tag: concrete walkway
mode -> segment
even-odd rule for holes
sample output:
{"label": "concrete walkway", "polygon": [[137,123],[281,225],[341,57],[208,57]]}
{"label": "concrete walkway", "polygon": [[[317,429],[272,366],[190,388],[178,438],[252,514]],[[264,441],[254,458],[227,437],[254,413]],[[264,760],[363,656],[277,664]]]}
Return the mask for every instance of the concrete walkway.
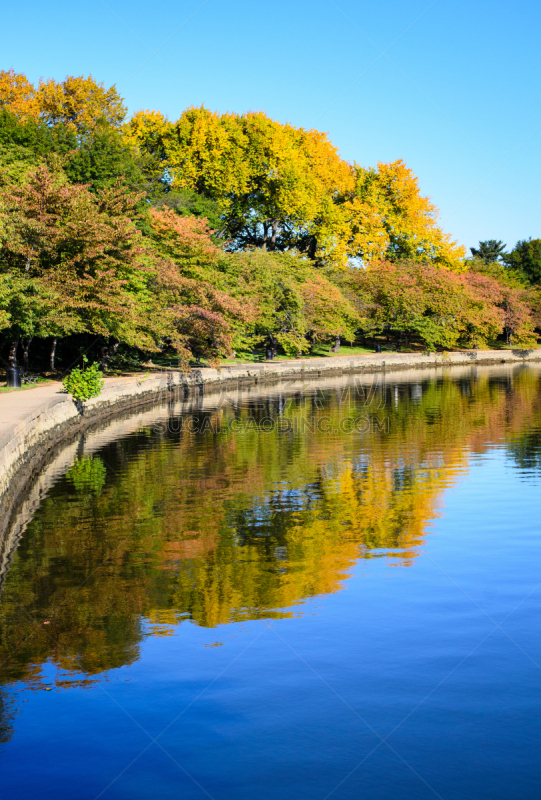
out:
{"label": "concrete walkway", "polygon": [[[30,423],[44,411],[69,399],[69,395],[64,392],[60,382],[52,381],[48,384],[43,383],[30,388],[0,393],[0,450],[9,438],[12,432],[22,424]],[[136,378],[106,378],[105,385],[118,385],[120,381],[128,383],[135,382]]]}

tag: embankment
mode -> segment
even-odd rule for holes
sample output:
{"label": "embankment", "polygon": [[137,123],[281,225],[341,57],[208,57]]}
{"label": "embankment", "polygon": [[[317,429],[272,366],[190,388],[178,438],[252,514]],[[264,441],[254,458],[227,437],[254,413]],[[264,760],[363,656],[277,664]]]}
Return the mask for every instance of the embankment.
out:
{"label": "embankment", "polygon": [[[83,409],[78,408],[69,395],[62,393],[56,383],[16,393],[6,393],[0,396],[0,500],[6,525],[16,498],[20,495],[31,474],[42,467],[50,451],[61,441],[77,435],[93,424],[122,411],[150,404],[166,404],[210,392],[242,390],[260,391],[264,385],[287,381],[291,384],[319,381],[328,377],[356,374],[367,379],[383,372],[389,376],[397,370],[434,370],[440,372],[455,366],[502,364],[510,365],[541,361],[541,350],[511,350],[507,351],[469,351],[441,354],[404,354],[394,353],[297,360],[222,367],[217,369],[193,369],[188,373],[172,370],[136,377],[107,379],[101,395],[85,403]],[[5,526],[0,525],[0,536]]]}

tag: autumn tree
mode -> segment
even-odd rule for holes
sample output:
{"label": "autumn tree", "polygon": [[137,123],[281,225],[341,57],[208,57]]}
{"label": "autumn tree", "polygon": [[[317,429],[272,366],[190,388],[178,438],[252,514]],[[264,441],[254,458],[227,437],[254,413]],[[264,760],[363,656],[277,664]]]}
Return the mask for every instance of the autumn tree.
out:
{"label": "autumn tree", "polygon": [[12,68],[9,70],[4,70],[0,71],[0,107],[9,110],[18,117],[22,119],[35,118],[39,116],[40,110],[34,86],[28,80],[25,75],[17,73]]}
{"label": "autumn tree", "polygon": [[252,325],[246,328],[254,345],[260,346],[266,338],[279,344],[287,355],[296,356],[306,352],[318,342],[334,341],[341,336],[351,340],[358,325],[358,316],[354,306],[337,285],[315,267],[311,260],[298,254],[256,251],[232,254],[227,261],[227,268],[241,292],[258,304],[258,313]]}
{"label": "autumn tree", "polygon": [[260,112],[243,115],[213,113],[203,108],[190,108],[172,125],[154,112],[144,112],[133,119],[128,127],[129,133],[137,139],[141,146],[159,154],[170,172],[173,189],[191,189],[217,202],[223,210],[222,233],[232,248],[260,247],[269,251],[295,249],[313,256],[332,251],[340,215],[333,203],[334,195],[353,186],[353,174],[349,165],[341,159],[325,134],[275,122]]}
{"label": "autumn tree", "polygon": [[515,284],[511,281],[499,281],[493,276],[485,274],[478,270],[471,270],[463,276],[464,283],[474,292],[474,296],[481,298],[485,303],[492,306],[498,310],[501,316],[503,334],[507,344],[515,344],[525,346],[535,346],[534,325],[530,306],[528,302],[528,294],[523,286]]}
{"label": "autumn tree", "polygon": [[12,70],[0,72],[0,105],[21,119],[40,118],[50,125],[64,124],[69,128],[77,132],[91,130],[99,122],[106,122],[111,125],[118,126],[122,123],[126,115],[126,110],[115,86],[106,88],[103,83],[95,81],[91,76],[68,76],[62,81],[41,78],[37,88],[32,85],[24,75],[16,73]]}
{"label": "autumn tree", "polygon": [[0,271],[11,290],[6,297],[5,313],[9,315],[11,336],[15,342],[19,335],[55,337],[81,331],[115,337],[135,344],[153,346],[151,299],[147,288],[148,278],[141,238],[130,217],[138,198],[121,187],[110,187],[94,195],[83,185],[70,186],[61,174],[53,174],[41,166],[25,185],[13,185],[2,193],[1,235],[2,239]]}
{"label": "autumn tree", "polygon": [[391,332],[396,334],[398,347],[409,342],[412,337],[418,337],[430,350],[438,347],[451,348],[459,344],[470,346],[479,346],[503,331],[503,313],[486,293],[479,291],[475,283],[465,282],[464,278],[449,271],[427,264],[420,264],[412,261],[392,262],[371,262],[365,270],[361,269],[351,272],[351,286],[357,297],[361,312],[361,326],[367,332],[378,333]]}
{"label": "autumn tree", "polygon": [[67,76],[64,81],[57,82],[52,79],[45,80],[40,79],[37,96],[41,114],[52,125],[62,122],[78,131],[92,129],[98,122],[103,121],[115,126],[120,125],[126,116],[127,110],[114,85],[106,89],[103,83],[95,81],[91,75],[86,77],[82,76]]}
{"label": "autumn tree", "polygon": [[165,309],[166,326],[166,340],[186,363],[194,356],[199,360],[202,356],[214,362],[231,354],[234,335],[239,326],[247,323],[254,314],[255,306],[249,302],[237,300],[228,291],[227,282],[217,267],[222,252],[212,243],[210,236],[211,232],[205,219],[178,216],[171,208],[150,211],[150,219],[155,252],[155,274],[152,285],[160,306]]}
{"label": "autumn tree", "polygon": [[271,251],[295,250],[322,264],[344,267],[350,258],[422,258],[455,270],[460,269],[465,251],[438,227],[436,206],[420,194],[417,179],[402,161],[378,165],[377,169],[364,169],[343,160],[325,134],[278,123],[260,112],[242,115],[213,113],[204,108],[190,108],[173,124],[156,112],[140,112],[126,125],[126,135],[159,158],[170,176],[173,189],[190,189],[216,201],[222,210],[222,233],[232,249],[256,247]]}
{"label": "autumn tree", "polygon": [[381,163],[375,168],[366,169],[355,165],[355,189],[353,194],[345,198],[344,211],[350,222],[351,236],[348,246],[350,254],[360,257],[367,261],[379,258],[395,261],[402,259],[425,261],[455,271],[462,271],[465,252],[464,248],[451,240],[450,235],[445,233],[438,224],[438,211],[430,199],[421,195],[418,180],[401,159],[388,164]]}

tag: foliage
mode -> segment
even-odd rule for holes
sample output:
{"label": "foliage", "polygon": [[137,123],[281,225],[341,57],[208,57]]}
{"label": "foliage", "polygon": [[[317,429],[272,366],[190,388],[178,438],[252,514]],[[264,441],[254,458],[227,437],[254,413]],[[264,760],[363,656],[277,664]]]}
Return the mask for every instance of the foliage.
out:
{"label": "foliage", "polygon": [[461,271],[465,250],[454,242],[437,224],[438,213],[436,207],[428,198],[421,196],[417,179],[401,159],[388,164],[379,163],[376,169],[366,169],[355,165],[355,192],[344,204],[345,212],[350,220],[352,235],[349,244],[349,254],[360,256],[366,261],[381,259],[391,260],[412,259],[430,263],[455,271]]}
{"label": "foliage", "polygon": [[[119,185],[103,189],[95,195],[84,185],[69,185],[61,173],[52,173],[44,166],[31,175],[27,184],[20,186],[14,184],[2,193],[0,274],[5,274],[13,286],[6,309],[13,327],[27,335],[48,336],[65,335],[82,331],[115,336],[127,342],[155,346],[149,317],[151,301],[146,290],[147,278],[141,235],[127,214],[133,213],[139,198]],[[30,306],[21,305],[18,297],[23,290],[32,298]]]}
{"label": "foliage", "polygon": [[257,305],[257,313],[251,326],[247,327],[247,331],[252,337],[252,346],[261,344],[270,334],[276,339],[287,355],[296,356],[308,351],[317,341],[324,341],[340,335],[352,340],[358,324],[358,315],[352,304],[329,278],[316,269],[310,259],[289,253],[271,253],[259,250],[230,256],[224,264],[232,282],[238,286],[237,290]]}
{"label": "foliage", "polygon": [[516,244],[514,248],[505,258],[505,262],[510,269],[515,270],[527,280],[530,284],[541,285],[541,239],[530,239],[526,240],[521,240]]}
{"label": "foliage", "polygon": [[178,215],[186,217],[192,216],[206,219],[210,228],[218,232],[222,226],[221,215],[222,211],[218,203],[194,190],[186,189],[184,190],[170,191],[157,198],[153,205],[158,210],[166,208],[174,210]]}
{"label": "foliage", "polygon": [[536,340],[533,330],[533,322],[530,308],[527,302],[527,295],[523,288],[516,288],[511,285],[501,283],[493,278],[474,271],[468,273],[463,277],[466,283],[487,306],[497,309],[500,314],[503,333],[507,343],[531,347],[536,347]]}
{"label": "foliage", "polygon": [[467,272],[472,272],[484,275],[494,279],[499,283],[503,285],[518,289],[523,289],[527,288],[528,284],[527,280],[518,272],[509,268],[499,261],[486,262],[476,257],[474,259],[465,259],[465,264],[467,268]]}
{"label": "foliage", "polygon": [[13,69],[6,71],[0,71],[0,107],[8,109],[21,118],[24,119],[29,117],[34,118],[38,116],[40,111],[39,106],[34,87],[23,74],[16,74]]}
{"label": "foliage", "polygon": [[530,287],[525,294],[526,294],[526,301],[531,315],[532,323],[536,331],[541,332],[541,285]]}
{"label": "foliage", "polygon": [[212,243],[206,219],[179,216],[171,209],[165,208],[160,211],[154,209],[149,213],[156,256],[153,290],[168,322],[168,341],[186,363],[193,354],[198,358],[205,357],[215,363],[219,358],[231,355],[234,330],[236,326],[248,322],[254,313],[253,304],[241,303],[227,291],[227,286],[215,266],[222,252]]}
{"label": "foliage", "polygon": [[64,81],[58,82],[53,79],[40,79],[37,89],[23,75],[17,74],[12,70],[0,72],[0,104],[20,118],[42,119],[48,124],[53,126],[61,122],[68,128],[78,132],[91,129],[99,122],[104,121],[115,126],[121,125],[126,115],[126,109],[115,87],[105,88],[103,83],[97,82],[90,76],[67,76]]}
{"label": "foliage", "polygon": [[479,241],[479,248],[470,248],[472,255],[486,264],[491,264],[497,262],[505,256],[505,249],[506,245],[500,240],[488,240],[484,241]]}
{"label": "foliage", "polygon": [[417,178],[401,159],[369,169],[344,161],[326,134],[277,122],[261,112],[217,114],[202,108],[189,108],[173,123],[158,111],[139,111],[126,122],[124,105],[116,89],[82,76],[40,81],[37,87],[10,69],[0,73],[0,330],[14,353],[21,336],[40,353],[47,338],[100,336],[109,361],[117,347],[130,349],[133,364],[153,353],[177,354],[185,365],[195,357],[216,363],[236,349],[253,350],[267,341],[294,357],[340,336],[351,341],[361,323],[365,333],[392,332],[400,344],[414,339],[428,347],[479,346],[498,335],[515,344],[534,346],[533,329],[541,327],[541,296],[535,289],[541,275],[541,240],[520,241],[501,263],[502,242],[481,242],[472,259],[439,226],[436,206],[421,194]]}
{"label": "foliage", "polygon": [[332,199],[333,193],[346,190],[352,183],[351,171],[324,134],[277,123],[260,112],[243,115],[227,114],[221,116],[203,109],[192,108],[187,110],[173,127],[167,142],[167,158],[172,171],[173,185],[193,189],[215,199],[224,209],[224,236],[233,241],[236,248],[251,246],[283,250],[295,247],[303,252],[313,248],[315,238],[320,249],[325,247],[334,230]]}
{"label": "foliage", "polygon": [[362,328],[369,333],[393,331],[419,337],[430,350],[437,347],[450,348],[462,344],[469,346],[479,346],[503,330],[502,312],[492,304],[485,294],[479,291],[477,285],[454,273],[431,266],[410,261],[396,262],[373,262],[364,270],[357,270],[351,277],[351,285],[359,300],[362,311]]}
{"label": "foliage", "polygon": [[191,189],[218,203],[222,211],[221,232],[233,250],[256,247],[274,251],[296,250],[331,266],[344,266],[348,258],[405,257],[423,257],[453,269],[458,269],[465,252],[438,228],[436,207],[420,195],[417,180],[402,161],[378,165],[377,170],[366,170],[343,161],[325,134],[278,123],[260,112],[242,115],[213,113],[204,108],[190,108],[173,124],[155,112],[141,112],[128,123],[127,133],[138,146],[160,158],[175,188]]}
{"label": "foliage", "polygon": [[73,399],[79,401],[83,402],[100,395],[104,384],[103,375],[96,361],[89,366],[86,366],[87,358],[83,356],[83,364],[82,368],[76,367],[63,379],[63,386],[65,391],[72,395]]}

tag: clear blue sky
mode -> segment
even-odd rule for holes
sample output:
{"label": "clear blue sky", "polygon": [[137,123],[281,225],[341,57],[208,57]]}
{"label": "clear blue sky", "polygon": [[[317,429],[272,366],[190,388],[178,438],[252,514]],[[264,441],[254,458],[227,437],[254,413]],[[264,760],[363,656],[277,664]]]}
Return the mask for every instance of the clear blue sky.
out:
{"label": "clear blue sky", "polygon": [[271,4],[252,0],[162,0],[154,3],[137,0],[97,0],[90,4],[63,0],[47,3],[33,1],[7,4],[3,9],[2,68],[23,72],[33,81],[89,73],[106,84],[116,83],[131,112],[146,107],[159,109],[175,120],[188,105],[203,105],[218,111],[262,110],[279,121],[326,130],[344,158],[366,165],[403,158],[419,177],[421,188],[440,207],[442,226],[466,246],[494,237],[512,246],[520,238],[541,237],[540,177],[541,106],[539,102],[541,5],[533,0],[434,0],[381,0],[377,3],[348,0],[276,0]]}

